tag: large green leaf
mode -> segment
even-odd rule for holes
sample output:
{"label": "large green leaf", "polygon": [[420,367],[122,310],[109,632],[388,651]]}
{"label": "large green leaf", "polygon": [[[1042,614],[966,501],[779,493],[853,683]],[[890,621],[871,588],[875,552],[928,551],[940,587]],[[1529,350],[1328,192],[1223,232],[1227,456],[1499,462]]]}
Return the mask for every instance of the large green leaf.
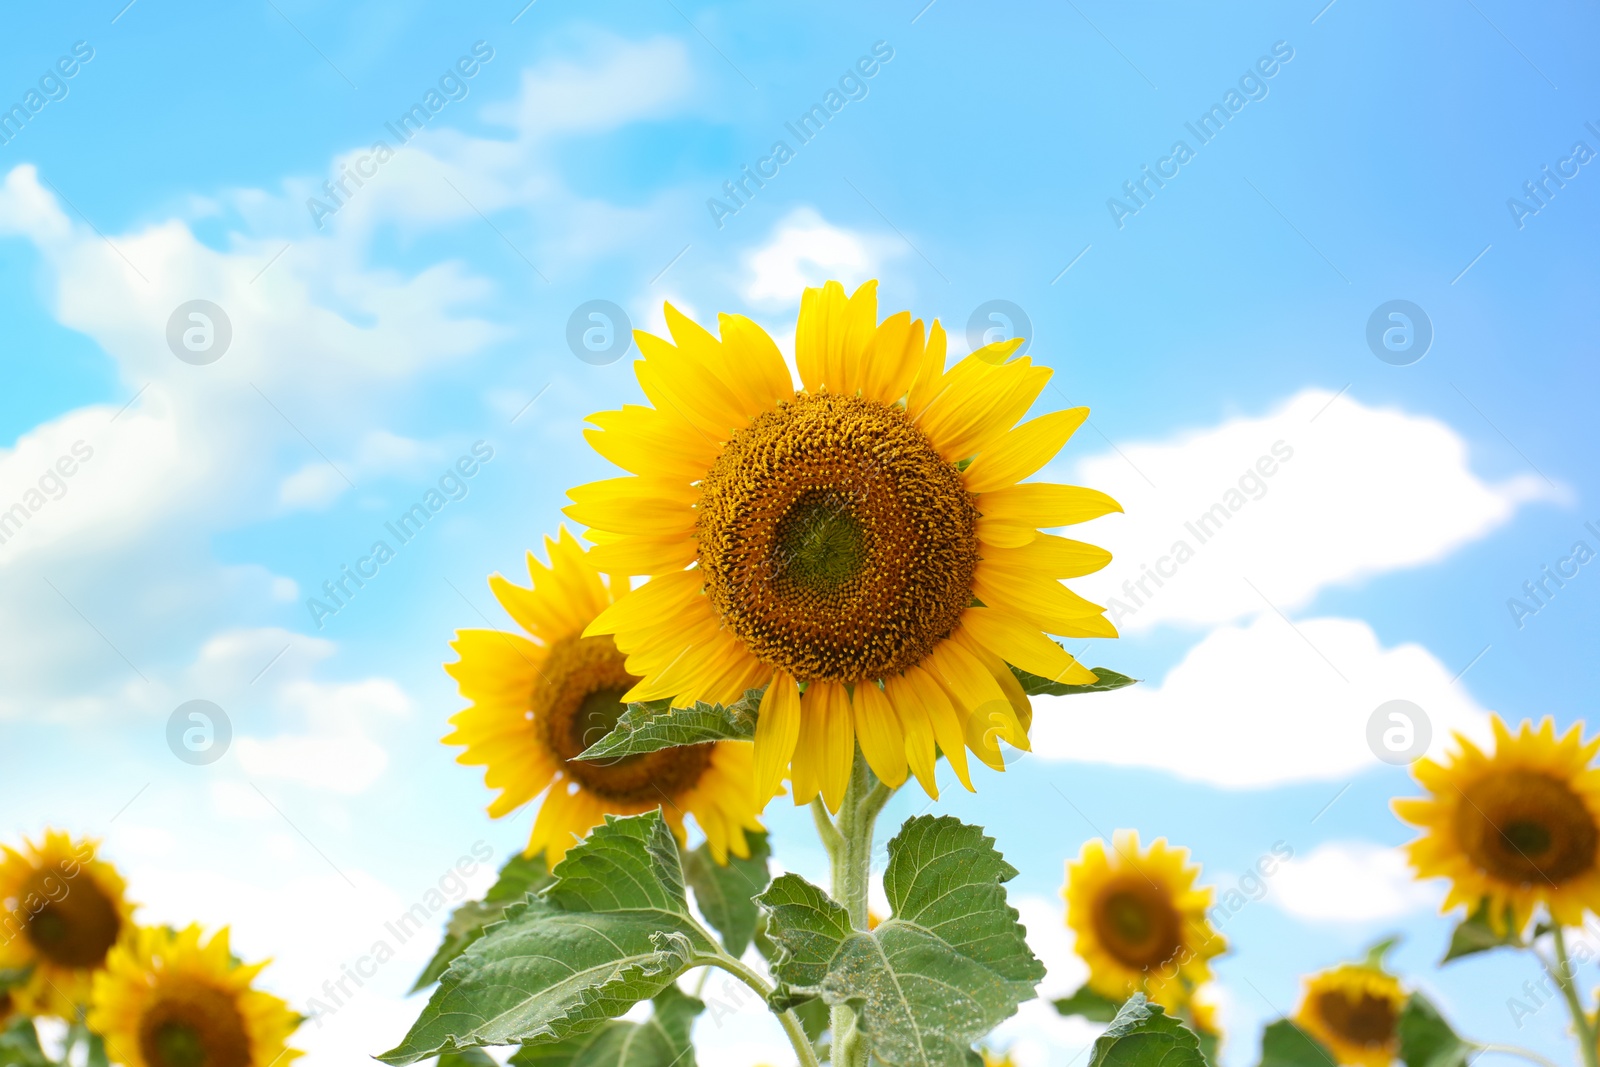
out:
{"label": "large green leaf", "polygon": [[414,993],[437,981],[450,963],[480,937],[486,925],[500,920],[507,907],[549,884],[552,877],[542,855],[531,857],[516,855],[504,865],[495,884],[490,888],[483,900],[464,903],[451,914],[441,945],[419,977],[410,992]]}
{"label": "large green leaf", "polygon": [[764,689],[750,689],[742,698],[727,706],[697,701],[691,708],[673,708],[669,699],[629,704],[611,731],[575,758],[591,761],[645,754],[665,748],[723,740],[750,740],[754,736],[756,716]]}
{"label": "large green leaf", "polygon": [[742,956],[755,933],[760,912],[754,898],[766,889],[771,879],[769,866],[770,848],[765,832],[747,832],[745,836],[749,847],[749,857],[743,858],[730,855],[726,864],[717,864],[706,843],[685,855],[685,874],[700,912],[719,934],[728,953],[736,958]]}
{"label": "large green leaf", "polygon": [[1080,1016],[1091,1022],[1107,1023],[1113,1020],[1121,1007],[1121,1002],[1112,999],[1090,989],[1088,985],[1084,985],[1070,996],[1053,1000],[1054,1007],[1063,1016]]}
{"label": "large green leaf", "polygon": [[0,1067],[53,1067],[53,1061],[47,1058],[40,1045],[32,1018],[19,1016],[11,1020],[10,1024],[0,1031]]}
{"label": "large green leaf", "polygon": [[1165,1014],[1161,1006],[1150,1003],[1142,993],[1135,993],[1123,1005],[1105,1032],[1095,1040],[1088,1067],[1207,1067],[1197,1035],[1175,1019]]}
{"label": "large green leaf", "polygon": [[504,921],[489,929],[448,967],[432,997],[401,1045],[379,1058],[397,1066],[470,1046],[552,1042],[593,1031],[641,1000],[655,997],[688,968],[713,958],[719,950],[709,934],[690,917],[677,844],[658,811],[631,817],[610,816],[554,868],[555,880],[544,891],[506,909]]}
{"label": "large green leaf", "polygon": [[1262,1053],[1260,1067],[1336,1067],[1336,1061],[1323,1045],[1289,1019],[1279,1019],[1266,1027],[1262,1036]]}
{"label": "large green leaf", "polygon": [[1505,912],[1501,926],[1504,932],[1497,932],[1490,920],[1490,900],[1486,897],[1479,904],[1453,931],[1447,952],[1440,961],[1441,965],[1466,956],[1502,947],[1524,947],[1524,943],[1517,933],[1513,910],[1508,907]]}
{"label": "large green leaf", "polygon": [[1027,694],[1031,696],[1040,695],[1068,695],[1109,691],[1136,684],[1139,680],[1103,667],[1090,668],[1097,678],[1095,683],[1084,685],[1066,684],[1035,675],[1011,665],[1012,671]]}
{"label": "large green leaf", "polygon": [[907,821],[889,845],[883,885],[893,913],[871,933],[852,929],[844,909],[802,878],[787,874],[776,879],[759,901],[769,912],[768,934],[781,949],[773,970],[779,981],[774,1006],[788,1005],[819,996],[832,1005],[847,1004],[855,1011],[857,1032],[871,1054],[888,1067],[966,1067],[973,1055],[972,1046],[1031,997],[1045,970],[1029,950],[1016,911],[1007,905],[1003,884],[1017,874],[980,830],[949,817],[920,816]]}
{"label": "large green leaf", "polygon": [[1429,1000],[1420,994],[1412,994],[1402,1011],[1397,1025],[1401,1058],[1407,1067],[1465,1067],[1472,1059],[1477,1047],[1458,1036]]}
{"label": "large green leaf", "polygon": [[676,985],[670,985],[654,998],[650,1019],[640,1023],[613,1020],[588,1033],[554,1043],[524,1046],[508,1062],[511,1067],[696,1067],[691,1035],[694,1018],[705,1008],[702,1002],[681,992]]}

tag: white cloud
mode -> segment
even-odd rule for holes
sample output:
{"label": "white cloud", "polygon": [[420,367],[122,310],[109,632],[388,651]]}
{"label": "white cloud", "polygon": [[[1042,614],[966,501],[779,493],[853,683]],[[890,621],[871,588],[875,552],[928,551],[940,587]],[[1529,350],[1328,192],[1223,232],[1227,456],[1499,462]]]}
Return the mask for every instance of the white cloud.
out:
{"label": "white cloud", "polygon": [[1466,443],[1454,430],[1436,419],[1363,404],[1353,397],[1307,388],[1262,417],[1236,417],[1218,426],[1154,442],[1119,442],[1119,450],[1081,460],[1073,480],[1108,492],[1121,502],[1127,514],[1096,524],[1089,538],[1113,551],[1114,561],[1105,571],[1073,583],[1086,597],[1112,606],[1118,627],[1135,633],[1163,622],[1204,625],[1230,621],[1269,610],[1264,598],[1285,612],[1309,604],[1321,590],[1376,574],[1430,563],[1506,524],[1522,503],[1559,495],[1532,474],[1490,484],[1471,471]]}
{"label": "white cloud", "polygon": [[769,241],[744,256],[749,280],[742,295],[754,305],[797,307],[803,288],[838,279],[848,290],[877,275],[883,262],[895,253],[898,247],[878,237],[859,233],[827,223],[814,209],[802,207],[792,212],[775,226]]}
{"label": "white cloud", "polygon": [[1270,881],[1269,901],[1297,918],[1314,922],[1366,922],[1401,918],[1414,912],[1436,908],[1441,900],[1437,886],[1416,881],[1400,850],[1362,841],[1321,843],[1303,858],[1288,859]]}
{"label": "white cloud", "polygon": [[1488,736],[1486,714],[1444,665],[1417,643],[1384,648],[1365,621],[1311,617],[1291,624],[1272,612],[1243,625],[1218,627],[1196,644],[1160,681],[1153,680],[1087,700],[1081,697],[1036,698],[1032,742],[1040,757],[1158,768],[1185,778],[1227,787],[1265,787],[1310,780],[1338,780],[1382,765],[1366,744],[1367,721],[1379,704],[1396,698],[1420,705],[1432,725],[1431,755],[1440,756],[1454,729],[1481,740]]}
{"label": "white cloud", "polygon": [[679,38],[663,36],[635,43],[608,36],[589,41],[589,57],[581,60],[557,60],[523,70],[520,95],[515,101],[484,107],[485,119],[515,128],[521,138],[534,140],[565,133],[603,133],[637,120],[664,117],[682,109],[694,85],[693,66],[685,43]]}

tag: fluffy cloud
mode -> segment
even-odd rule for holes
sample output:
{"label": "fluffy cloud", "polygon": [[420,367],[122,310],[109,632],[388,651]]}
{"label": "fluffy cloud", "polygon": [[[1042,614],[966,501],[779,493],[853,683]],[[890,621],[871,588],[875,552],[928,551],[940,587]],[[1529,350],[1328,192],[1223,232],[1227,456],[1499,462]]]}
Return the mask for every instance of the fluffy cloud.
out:
{"label": "fluffy cloud", "polygon": [[899,246],[876,236],[865,235],[827,223],[814,209],[800,207],[776,225],[768,241],[745,255],[745,265],[749,278],[742,295],[756,306],[797,307],[802,289],[829,280],[840,280],[848,289],[877,275],[882,263],[896,253]]}
{"label": "fluffy cloud", "polygon": [[1287,860],[1272,878],[1268,899],[1294,917],[1315,922],[1366,922],[1397,919],[1417,911],[1436,908],[1443,897],[1437,885],[1417,882],[1400,850],[1361,841],[1322,843],[1305,856]]}
{"label": "fluffy cloud", "polygon": [[1136,633],[1163,622],[1202,625],[1231,621],[1269,610],[1267,601],[1286,612],[1311,603],[1320,590],[1375,574],[1434,562],[1508,522],[1520,504],[1557,495],[1532,474],[1490,484],[1471,471],[1466,442],[1437,419],[1363,404],[1354,397],[1307,388],[1264,416],[1235,418],[1213,428],[1154,442],[1121,442],[1116,450],[1082,460],[1071,480],[1107,491],[1122,503],[1127,515],[1096,524],[1090,538],[1110,549],[1116,558],[1104,572],[1074,582],[1083,595],[1111,606],[1119,628]]}
{"label": "fluffy cloud", "polygon": [[1401,698],[1421,706],[1432,727],[1431,755],[1439,756],[1455,729],[1481,741],[1488,736],[1486,713],[1430,652],[1414,643],[1385,648],[1365,621],[1317,617],[1290,623],[1270,611],[1244,625],[1219,626],[1200,641],[1162,678],[1094,698],[1092,709],[1082,697],[1037,698],[1032,735],[1035,752],[1043,757],[1156,768],[1187,778],[1226,787],[1264,787],[1309,780],[1339,780],[1382,765],[1367,745],[1367,722],[1380,703]]}

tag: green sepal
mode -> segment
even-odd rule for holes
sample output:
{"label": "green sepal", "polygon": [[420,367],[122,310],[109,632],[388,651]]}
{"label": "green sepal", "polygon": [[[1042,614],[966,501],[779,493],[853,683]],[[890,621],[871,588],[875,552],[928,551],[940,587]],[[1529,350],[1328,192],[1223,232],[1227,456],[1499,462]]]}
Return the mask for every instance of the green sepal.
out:
{"label": "green sepal", "polygon": [[576,757],[588,761],[646,754],[665,748],[724,740],[750,740],[754,735],[756,716],[764,689],[748,689],[743,697],[728,706],[698,702],[688,708],[673,708],[669,699],[629,704],[611,731]]}
{"label": "green sepal", "polygon": [[1099,667],[1089,668],[1097,677],[1096,682],[1085,685],[1075,685],[1054,681],[1022,670],[1014,665],[1009,667],[1028,696],[1049,695],[1057,696],[1111,691],[1135,684],[1138,680],[1107,668]]}
{"label": "green sepal", "polygon": [[1446,953],[1440,961],[1441,965],[1463,957],[1502,947],[1522,948],[1527,946],[1517,931],[1513,909],[1508,906],[1503,915],[1502,932],[1497,931],[1490,920],[1491,899],[1485,897],[1471,913],[1455,927]]}

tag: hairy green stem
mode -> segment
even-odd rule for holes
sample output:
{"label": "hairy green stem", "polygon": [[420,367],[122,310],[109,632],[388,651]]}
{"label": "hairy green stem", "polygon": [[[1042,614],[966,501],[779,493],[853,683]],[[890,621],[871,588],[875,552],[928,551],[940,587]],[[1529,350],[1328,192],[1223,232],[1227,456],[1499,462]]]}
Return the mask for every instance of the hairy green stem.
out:
{"label": "hairy green stem", "polygon": [[[895,790],[877,779],[858,749],[855,754],[849,782],[835,822],[826,822],[837,840],[830,842],[823,828],[826,812],[818,813],[818,827],[830,852],[833,899],[845,908],[853,929],[868,930],[868,902],[875,821]],[[855,1012],[844,1004],[831,1008],[832,1051],[831,1060],[834,1067],[866,1067],[867,1056],[855,1030]]]}
{"label": "hairy green stem", "polygon": [[1580,1046],[1580,1051],[1585,1067],[1600,1067],[1600,1050],[1596,1046],[1596,1032],[1594,1020],[1584,1010],[1574,979],[1574,973],[1567,950],[1564,930],[1560,925],[1552,923],[1556,967],[1546,969],[1562,992],[1568,1006]]}
{"label": "hairy green stem", "polygon": [[[780,1013],[775,1012],[789,1039],[798,1059],[799,1067],[820,1067],[815,1051],[800,1022],[793,1010],[786,1010]],[[739,979],[766,1001],[772,992],[772,987],[760,976],[733,957],[720,952],[717,956],[706,958],[702,962],[724,969]]]}

